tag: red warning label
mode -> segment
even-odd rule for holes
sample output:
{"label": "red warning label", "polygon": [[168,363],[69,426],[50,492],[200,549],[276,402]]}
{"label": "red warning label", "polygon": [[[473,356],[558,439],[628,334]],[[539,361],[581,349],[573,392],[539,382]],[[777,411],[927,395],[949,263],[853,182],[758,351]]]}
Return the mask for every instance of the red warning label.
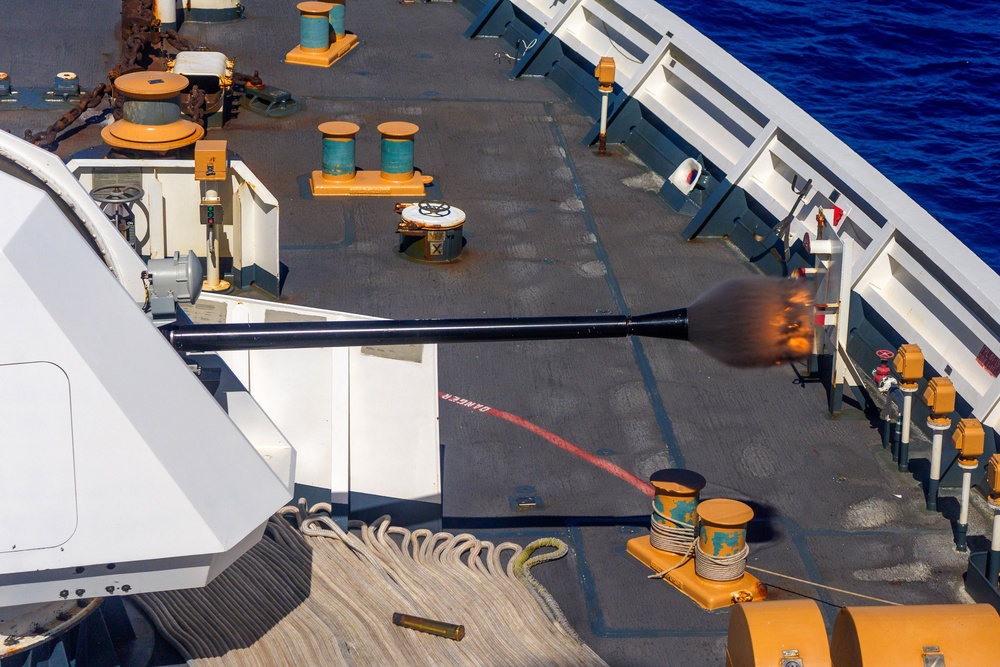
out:
{"label": "red warning label", "polygon": [[1000,358],[994,352],[984,345],[976,358],[977,361],[994,379],[1000,375]]}

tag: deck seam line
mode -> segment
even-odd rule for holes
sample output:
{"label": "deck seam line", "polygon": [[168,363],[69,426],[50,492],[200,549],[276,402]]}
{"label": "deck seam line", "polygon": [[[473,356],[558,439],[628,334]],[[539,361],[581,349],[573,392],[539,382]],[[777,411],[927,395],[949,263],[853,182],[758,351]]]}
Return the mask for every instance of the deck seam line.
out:
{"label": "deck seam line", "polygon": [[[564,154],[564,163],[570,172],[575,192],[582,204],[582,214],[588,230],[594,237],[595,252],[598,259],[605,268],[605,279],[620,315],[628,315],[629,311],[622,290],[612,268],[609,256],[600,236],[597,224],[590,207],[575,163],[571,155],[567,141],[559,123],[555,117],[553,103],[547,101],[544,105],[546,113],[552,120],[551,124],[553,136]],[[647,397],[653,410],[663,443],[676,468],[684,468],[686,463],[677,441],[669,415],[668,415],[653,372],[641,341],[638,337],[630,336],[630,341],[635,362],[640,372]]]}
{"label": "deck seam line", "polygon": [[343,101],[390,102],[447,102],[470,103],[503,104],[551,104],[552,100],[532,99],[475,98],[431,96],[406,97],[360,96],[305,96],[299,99],[318,101],[338,102]]}
{"label": "deck seam line", "polygon": [[636,628],[609,628],[605,620],[604,611],[600,603],[600,596],[586,554],[582,532],[576,526],[567,526],[567,532],[575,557],[579,583],[582,589],[587,615],[587,622],[593,635],[602,638],[625,638],[629,639],[674,637],[679,638],[706,637],[719,637],[728,635],[727,630],[720,628],[658,629]]}
{"label": "deck seam line", "polygon": [[353,244],[355,239],[355,227],[352,209],[347,201],[345,202],[343,209],[345,227],[344,232],[344,238],[340,241],[327,244],[301,244],[279,245],[280,251],[320,251],[337,249],[347,247]]}

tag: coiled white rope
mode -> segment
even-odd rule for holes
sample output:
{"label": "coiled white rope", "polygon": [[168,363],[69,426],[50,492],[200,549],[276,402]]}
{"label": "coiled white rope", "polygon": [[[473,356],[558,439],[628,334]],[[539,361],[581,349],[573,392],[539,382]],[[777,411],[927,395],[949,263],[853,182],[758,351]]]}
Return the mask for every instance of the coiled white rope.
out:
{"label": "coiled white rope", "polygon": [[650,543],[656,549],[683,556],[681,560],[668,568],[647,576],[648,579],[661,578],[688,562],[693,555],[695,562],[695,571],[698,576],[715,581],[731,581],[741,578],[745,571],[749,547],[746,543],[738,553],[723,557],[714,556],[703,551],[698,544],[698,523],[691,524],[672,518],[659,509],[654,500],[651,521]]}
{"label": "coiled white rope", "polygon": [[703,552],[699,544],[695,549],[695,571],[698,576],[715,581],[732,581],[740,578],[745,574],[747,556],[749,552],[749,545],[745,544],[740,551],[728,556],[716,556]]}
{"label": "coiled white rope", "polygon": [[[651,521],[650,543],[654,548],[683,556],[681,560],[672,566],[648,576],[648,580],[662,578],[672,571],[680,567],[690,560],[697,538],[697,525],[677,520],[665,514],[658,509],[654,500]],[[657,521],[657,516],[667,521],[667,526]]]}
{"label": "coiled white rope", "polygon": [[[890,601],[798,578],[757,567],[747,565],[749,545],[745,544],[741,551],[728,557],[716,557],[703,552],[698,544],[698,524],[690,524],[672,518],[659,511],[654,501],[651,522],[650,542],[654,548],[676,554],[684,557],[671,567],[647,576],[648,579],[658,579],[687,563],[694,555],[696,574],[710,580],[719,581],[731,581],[741,578],[746,570],[750,570],[840,593],[874,601],[884,604],[898,606],[900,603]],[[657,516],[670,523],[666,526],[657,521]]]}
{"label": "coiled white rope", "polygon": [[[532,566],[564,555],[568,547],[558,540],[538,540],[524,548],[509,542],[496,545],[467,534],[434,533],[391,526],[387,516],[369,525],[353,521],[345,532],[329,517],[329,506],[322,504],[306,509],[304,504],[285,508],[269,521],[263,539],[204,588],[144,594],[133,598],[190,665],[256,667],[315,665],[333,666],[436,665],[539,665],[566,666],[607,664],[576,637],[555,601],[530,573]],[[458,642],[394,626],[391,619],[394,611],[466,626],[465,638]],[[535,553],[546,547],[557,548],[551,553]]]}
{"label": "coiled white rope", "polygon": [[[681,555],[690,553],[691,547],[696,538],[695,525],[678,520],[661,512],[654,501],[651,522],[650,542],[652,546],[659,550]],[[658,517],[664,521],[657,521]]]}

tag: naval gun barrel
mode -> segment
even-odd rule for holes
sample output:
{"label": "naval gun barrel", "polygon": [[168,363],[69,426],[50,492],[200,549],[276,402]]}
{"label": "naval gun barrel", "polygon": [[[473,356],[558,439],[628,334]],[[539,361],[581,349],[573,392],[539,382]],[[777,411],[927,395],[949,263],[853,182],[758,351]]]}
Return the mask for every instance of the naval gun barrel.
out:
{"label": "naval gun barrel", "polygon": [[612,315],[548,317],[449,319],[280,322],[174,326],[165,331],[170,342],[179,351],[187,352],[394,345],[476,342],[500,342],[623,337],[630,335],[686,340],[688,336],[688,317],[686,308],[636,316]]}
{"label": "naval gun barrel", "polygon": [[256,323],[172,326],[163,331],[177,351],[188,352],[422,344],[604,338],[634,335],[664,339],[687,340],[705,353],[726,364],[739,367],[763,367],[804,358],[813,350],[814,313],[809,289],[799,282],[775,278],[755,277],[727,281],[714,286],[687,307],[638,316],[621,315],[421,320],[376,320],[325,322]]}

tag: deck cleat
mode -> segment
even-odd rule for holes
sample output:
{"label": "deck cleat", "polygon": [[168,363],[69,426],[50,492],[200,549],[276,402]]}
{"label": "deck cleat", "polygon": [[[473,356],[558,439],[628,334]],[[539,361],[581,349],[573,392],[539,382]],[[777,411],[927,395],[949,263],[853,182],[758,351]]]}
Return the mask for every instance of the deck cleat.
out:
{"label": "deck cleat", "polygon": [[45,102],[50,104],[73,105],[79,102],[81,96],[81,92],[78,75],[73,72],[66,71],[60,72],[55,76],[52,89],[45,92],[43,98]]}
{"label": "deck cleat", "polygon": [[257,86],[246,85],[243,91],[243,95],[240,101],[240,107],[270,118],[283,118],[298,112],[304,108],[304,104],[294,99],[289,91],[267,85]]}

